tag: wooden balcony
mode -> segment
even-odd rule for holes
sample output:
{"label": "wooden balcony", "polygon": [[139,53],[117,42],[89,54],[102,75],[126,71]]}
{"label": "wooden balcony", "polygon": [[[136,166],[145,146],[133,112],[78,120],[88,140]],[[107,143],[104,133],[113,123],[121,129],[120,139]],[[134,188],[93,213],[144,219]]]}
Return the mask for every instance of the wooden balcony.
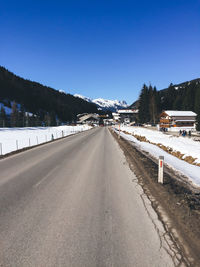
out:
{"label": "wooden balcony", "polygon": [[170,123],[172,122],[170,121],[172,120],[168,119],[161,118],[160,120],[160,124],[163,123],[171,124]]}

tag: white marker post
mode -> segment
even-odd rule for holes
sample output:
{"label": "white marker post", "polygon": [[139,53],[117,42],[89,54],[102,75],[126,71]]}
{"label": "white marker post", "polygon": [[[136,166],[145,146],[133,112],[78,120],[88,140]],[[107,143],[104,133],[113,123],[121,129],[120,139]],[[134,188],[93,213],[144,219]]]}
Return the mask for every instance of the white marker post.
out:
{"label": "white marker post", "polygon": [[159,160],[158,175],[158,183],[162,183],[163,185],[163,170],[164,160],[164,156],[159,156]]}
{"label": "white marker post", "polygon": [[0,155],[2,155],[2,143],[0,143]]}
{"label": "white marker post", "polygon": [[119,123],[119,128],[118,139],[120,139],[120,125]]}
{"label": "white marker post", "polygon": [[16,150],[18,150],[18,140],[16,140]]}

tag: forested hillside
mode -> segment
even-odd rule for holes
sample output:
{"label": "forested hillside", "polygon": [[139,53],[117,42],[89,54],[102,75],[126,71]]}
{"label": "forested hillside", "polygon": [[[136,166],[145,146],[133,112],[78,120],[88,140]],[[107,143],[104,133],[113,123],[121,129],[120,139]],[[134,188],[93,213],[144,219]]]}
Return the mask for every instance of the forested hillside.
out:
{"label": "forested hillside", "polygon": [[[84,100],[73,96],[69,94],[62,93],[54,89],[32,81],[21,78],[12,73],[6,69],[0,66],[0,102],[4,104],[6,107],[10,107],[12,109],[12,113],[7,119],[6,117],[4,108],[1,108],[0,117],[0,123],[5,125],[0,125],[1,126],[18,126],[39,125],[43,124],[48,125],[54,125],[59,122],[70,122],[76,120],[76,115],[80,113],[91,112],[98,112],[96,105],[88,102]],[[29,114],[32,113],[33,115]]]}
{"label": "forested hillside", "polygon": [[157,91],[156,87],[148,86],[144,85],[141,91],[140,96],[138,101],[139,109],[139,121],[142,123],[148,122],[152,123],[156,123],[162,110],[190,110],[195,112],[199,115],[197,116],[198,126],[198,130],[200,127],[200,79],[196,79],[191,81],[182,83],[177,85],[170,84],[168,88],[158,91]]}

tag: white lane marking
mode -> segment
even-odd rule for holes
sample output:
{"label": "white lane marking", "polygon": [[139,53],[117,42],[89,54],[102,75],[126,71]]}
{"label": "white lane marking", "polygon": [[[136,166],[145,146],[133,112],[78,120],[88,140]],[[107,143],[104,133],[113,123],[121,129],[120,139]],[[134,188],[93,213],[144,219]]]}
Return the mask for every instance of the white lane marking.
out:
{"label": "white lane marking", "polygon": [[56,168],[51,169],[51,171],[46,174],[41,180],[34,185],[33,186],[35,189],[37,187],[43,182],[57,169],[58,169],[59,166],[54,167]]}

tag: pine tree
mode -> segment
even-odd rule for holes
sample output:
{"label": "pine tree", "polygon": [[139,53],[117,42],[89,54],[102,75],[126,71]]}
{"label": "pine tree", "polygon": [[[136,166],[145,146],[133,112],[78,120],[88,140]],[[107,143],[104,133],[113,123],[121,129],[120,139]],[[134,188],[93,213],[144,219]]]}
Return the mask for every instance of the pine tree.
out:
{"label": "pine tree", "polygon": [[183,110],[193,110],[194,106],[194,86],[190,86],[192,85],[189,86],[185,88],[184,89],[184,95],[182,107]]}
{"label": "pine tree", "polygon": [[7,118],[3,104],[1,107],[0,114],[0,127],[5,127],[7,124]]}
{"label": "pine tree", "polygon": [[197,114],[198,113],[200,105],[200,85],[196,90],[195,97],[194,110]]}
{"label": "pine tree", "polygon": [[150,118],[150,122],[155,124],[157,115],[156,99],[156,93],[157,95],[156,89],[154,86],[154,90],[150,84],[149,89],[149,108]]}
{"label": "pine tree", "polygon": [[51,112],[49,116],[50,116],[50,126],[56,126],[57,125],[56,120],[55,112]]}
{"label": "pine tree", "polygon": [[199,86],[196,91],[195,98],[194,110],[197,114],[197,120],[196,118],[197,122],[197,130],[200,131],[200,86]]}
{"label": "pine tree", "polygon": [[16,127],[18,126],[18,122],[19,114],[17,105],[15,101],[14,101],[12,105],[12,110],[10,119],[11,127]]}
{"label": "pine tree", "polygon": [[21,127],[25,127],[25,109],[23,105],[20,106],[19,119],[19,126]]}
{"label": "pine tree", "polygon": [[199,132],[200,130],[200,104],[197,111],[196,125],[196,128]]}
{"label": "pine tree", "polygon": [[49,114],[47,114],[49,113],[45,114],[44,119],[45,126],[48,127],[51,125],[51,119]]}
{"label": "pine tree", "polygon": [[165,94],[163,104],[162,102],[163,109],[168,110],[168,109],[171,110],[173,109],[173,104],[175,97],[176,99],[176,94],[177,94],[175,89],[172,83],[171,82],[167,90],[167,94]]}
{"label": "pine tree", "polygon": [[139,112],[138,117],[139,115],[139,122],[142,123],[148,122],[150,120],[149,109],[149,94],[148,87],[144,84],[140,94],[139,101]]}
{"label": "pine tree", "polygon": [[27,112],[25,112],[25,127],[29,127],[30,126],[29,123],[30,119],[29,121],[29,113]]}

